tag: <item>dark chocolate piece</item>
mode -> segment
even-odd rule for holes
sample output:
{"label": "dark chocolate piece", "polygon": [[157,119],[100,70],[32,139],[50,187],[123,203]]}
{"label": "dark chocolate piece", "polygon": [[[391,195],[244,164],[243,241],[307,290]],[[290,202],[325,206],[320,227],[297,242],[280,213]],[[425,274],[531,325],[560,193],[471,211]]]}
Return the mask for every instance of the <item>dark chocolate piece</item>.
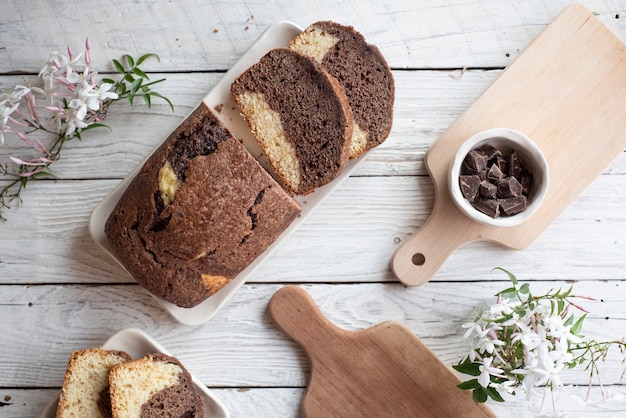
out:
{"label": "dark chocolate piece", "polygon": [[497,164],[493,164],[489,169],[486,176],[487,178],[488,179],[497,181],[502,179],[503,177],[504,179],[504,174],[501,170]]}
{"label": "dark chocolate piece", "polygon": [[494,218],[500,215],[507,216],[512,216],[526,209],[532,185],[532,173],[523,164],[516,151],[505,154],[491,145],[484,145],[470,151],[464,159],[459,178],[459,182],[463,196],[478,210]]}
{"label": "dark chocolate piece", "polygon": [[477,175],[462,175],[459,180],[461,191],[463,195],[469,202],[473,202],[478,194],[479,189],[481,182],[481,178]]}
{"label": "dark chocolate piece", "polygon": [[488,181],[482,181],[480,184],[479,192],[481,196],[488,198],[495,198],[497,193],[497,186],[494,184]]}
{"label": "dark chocolate piece", "polygon": [[488,160],[487,156],[479,150],[474,149],[470,151],[464,160],[464,164],[463,165],[466,170],[466,174],[477,174],[486,169]]}
{"label": "dark chocolate piece", "polygon": [[511,216],[519,213],[523,211],[527,208],[527,200],[526,196],[522,195],[520,196],[512,197],[504,199],[499,199],[498,202],[502,210],[506,215]]}
{"label": "dark chocolate piece", "polygon": [[501,171],[501,172],[505,173],[508,172],[508,164],[507,159],[503,156],[499,156],[495,158],[494,164],[496,164]]}
{"label": "dark chocolate piece", "polygon": [[497,199],[488,199],[480,197],[473,202],[473,206],[480,211],[493,218],[497,218],[500,214],[499,203]]}
{"label": "dark chocolate piece", "polygon": [[508,172],[510,176],[518,178],[522,171],[522,165],[518,156],[516,152],[514,151],[509,155],[508,160]]}
{"label": "dark chocolate piece", "polygon": [[502,198],[516,197],[522,195],[522,186],[519,182],[515,177],[510,176],[500,180],[497,184],[497,197]]}
{"label": "dark chocolate piece", "polygon": [[490,161],[496,157],[500,156],[501,157],[502,156],[502,152],[493,146],[489,144],[485,144],[479,148],[487,157],[489,161]]}

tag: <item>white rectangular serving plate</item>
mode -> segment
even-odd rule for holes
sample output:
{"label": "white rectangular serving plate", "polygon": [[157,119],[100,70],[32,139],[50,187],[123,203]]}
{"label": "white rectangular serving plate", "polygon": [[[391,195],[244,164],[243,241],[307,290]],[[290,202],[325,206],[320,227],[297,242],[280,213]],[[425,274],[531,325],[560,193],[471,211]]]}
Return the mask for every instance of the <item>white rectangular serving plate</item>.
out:
{"label": "white rectangular serving plate", "polygon": [[[251,47],[211,90],[203,100],[233,134],[259,162],[268,172],[272,171],[260,147],[254,138],[246,122],[239,113],[230,93],[230,86],[235,79],[249,67],[257,62],[271,49],[285,46],[303,30],[291,22],[278,22],[266,29]],[[257,257],[252,263],[227,285],[198,305],[192,308],[182,308],[152,295],[177,321],[187,325],[199,325],[209,320],[246,281],[263,262],[298,228],[320,203],[350,175],[365,156],[349,161],[343,172],[332,182],[305,196],[296,196],[295,200],[301,205],[302,212],[269,248]],[[89,232],[95,241],[114,259],[119,263],[104,232],[104,226],[115,206],[129,184],[144,164],[144,160],[93,210],[89,225]],[[215,110],[219,105],[220,111]]]}
{"label": "white rectangular serving plate", "polygon": [[[286,46],[294,38],[302,32],[302,28],[290,22],[278,22],[266,29],[250,48],[211,90],[203,100],[233,134],[268,171],[272,172],[267,160],[244,119],[239,113],[230,93],[230,86],[236,77],[258,61],[271,49]],[[302,206],[302,212],[271,246],[256,258],[252,263],[227,285],[198,305],[192,308],[182,308],[152,295],[177,321],[187,325],[199,325],[209,320],[233,295],[246,281],[262,263],[266,261],[288,236],[298,228],[320,203],[348,177],[365,157],[365,156],[349,161],[344,171],[332,182],[305,196],[296,196],[295,200]],[[89,232],[93,239],[114,259],[119,263],[104,232],[104,224],[129,184],[144,164],[144,160],[93,210],[89,224]],[[220,111],[215,111],[217,105],[221,107]]]}
{"label": "white rectangular serving plate", "polygon": [[[230,86],[233,80],[273,48],[286,46],[294,38],[303,31],[301,27],[289,22],[279,22],[269,27],[240,59],[211,90],[203,100],[214,112],[224,124],[243,144],[268,172],[272,171],[260,147],[231,97]],[[151,295],[178,321],[187,325],[199,325],[209,320],[247,280],[254,272],[281,244],[293,232],[298,228],[320,203],[348,177],[366,156],[351,160],[343,172],[332,182],[305,196],[296,196],[295,200],[301,205],[302,212],[271,246],[258,256],[254,261],[226,286],[200,304],[192,308],[181,308],[158,297]],[[112,258],[119,262],[112,249],[104,231],[104,224],[128,185],[144,164],[144,160],[93,210],[90,221],[89,230],[92,237]]]}
{"label": "white rectangular serving plate", "polygon": [[[143,357],[148,354],[162,353],[168,355],[173,355],[142,330],[135,328],[128,328],[120,331],[109,338],[100,348],[107,350],[119,350],[124,351],[130,355],[132,359],[138,359]],[[229,418],[229,414],[226,408],[220,400],[204,385],[194,377],[190,372],[194,384],[199,394],[203,397],[206,408],[204,418]],[[55,418],[58,401],[58,396],[50,402],[40,418]]]}

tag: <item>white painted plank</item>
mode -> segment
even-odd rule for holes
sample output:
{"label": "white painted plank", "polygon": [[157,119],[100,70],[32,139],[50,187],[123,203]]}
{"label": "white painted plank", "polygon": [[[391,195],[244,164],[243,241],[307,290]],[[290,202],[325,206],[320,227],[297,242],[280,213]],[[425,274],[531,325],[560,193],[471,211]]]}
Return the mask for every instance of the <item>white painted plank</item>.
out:
{"label": "white painted plank", "polygon": [[[163,102],[155,101],[151,110],[140,102],[131,107],[124,103],[113,106],[105,122],[112,130],[103,129],[85,133],[83,140],[68,143],[63,150],[62,159],[53,166],[55,174],[59,179],[123,178],[138,164],[142,162],[193,109],[220,78],[222,73],[190,73],[186,74],[153,74],[154,79],[166,77],[166,81],[155,89],[171,99],[175,106],[175,113]],[[394,72],[397,90],[392,131],[387,141],[369,153],[354,175],[358,176],[397,175],[427,175],[423,162],[427,149],[468,106],[494,81],[501,71],[398,71]],[[12,164],[8,159],[9,155],[25,158],[29,156],[27,147],[14,136],[6,135],[5,145],[0,147],[0,163]],[[0,91],[6,91],[23,82],[39,82],[34,77],[0,76]],[[606,169],[608,174],[626,174],[626,156],[621,156]]]}
{"label": "white painted plank", "polygon": [[[417,230],[428,219],[433,203],[432,182],[426,177],[351,177],[315,211],[251,278],[250,282],[313,282],[396,281],[389,270],[389,262],[399,243]],[[554,221],[533,244],[524,250],[516,251],[485,242],[467,244],[454,252],[432,280],[481,280],[492,267],[499,265],[529,274],[532,280],[569,279],[586,280],[623,278],[626,270],[626,213],[618,208],[626,207],[626,196],[614,192],[624,189],[625,176],[602,175]],[[0,241],[0,283],[120,283],[133,281],[91,240],[87,228],[90,212],[118,182],[113,180],[100,181],[67,181],[34,183],[25,196],[24,206],[7,211],[8,222],[0,224],[2,235]]]}
{"label": "white painted plank", "polygon": [[[170,351],[179,357],[202,382],[213,387],[296,387],[305,386],[309,367],[303,352],[273,325],[266,311],[268,301],[280,285],[272,284],[246,284],[211,321],[198,327],[181,326],[168,316],[148,295],[136,285],[0,286],[3,297],[0,303],[0,335],[4,336],[0,349],[0,387],[59,387],[62,381],[63,371],[72,350],[98,345],[121,328],[141,327]],[[317,284],[303,285],[319,305],[323,313],[336,325],[351,330],[364,329],[389,319],[404,323],[447,364],[453,364],[462,358],[466,350],[460,325],[472,319],[481,303],[495,301],[492,295],[508,286],[504,274],[500,273],[497,281],[466,283],[431,283],[419,288],[408,288],[399,284],[345,284],[333,285]],[[582,301],[582,305],[592,312],[585,322],[584,332],[590,337],[606,340],[623,336],[623,323],[626,318],[626,280],[574,283],[576,293],[600,298],[601,302]],[[609,354],[602,376],[605,384],[617,384],[623,369],[619,352]],[[571,283],[550,281],[532,284],[535,295],[552,288],[568,288]],[[567,371],[565,381],[584,385],[587,381],[586,372]],[[526,276],[518,273],[518,279],[523,280]]]}
{"label": "white painted plank", "polygon": [[[147,68],[168,71],[202,71],[229,68],[250,45],[270,24],[289,19],[302,26],[321,20],[332,20],[352,25],[365,34],[367,41],[378,45],[394,68],[433,68],[504,67],[514,59],[571,0],[533,0],[521,2],[440,0],[408,2],[401,0],[379,2],[374,0],[341,2],[323,0],[312,3],[271,1],[255,3],[191,0],[132,2],[121,0],[109,1],[105,7],[97,0],[46,0],[37,2],[10,1],[4,4],[0,24],[0,45],[3,55],[0,61],[0,73],[15,71],[37,72],[52,50],[62,50],[68,43],[78,52],[88,35],[92,45],[94,62],[98,67],[125,53],[136,55],[153,51],[161,56],[161,64],[152,64]],[[624,10],[620,1],[581,0],[622,38],[626,40],[626,27],[615,16]],[[101,70],[113,69],[110,65]]]}

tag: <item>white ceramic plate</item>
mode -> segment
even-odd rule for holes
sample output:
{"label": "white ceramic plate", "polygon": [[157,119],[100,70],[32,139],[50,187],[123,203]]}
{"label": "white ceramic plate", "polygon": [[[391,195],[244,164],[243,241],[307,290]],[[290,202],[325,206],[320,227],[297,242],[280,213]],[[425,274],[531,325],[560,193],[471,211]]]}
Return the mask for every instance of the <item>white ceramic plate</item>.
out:
{"label": "white ceramic plate", "polygon": [[[230,92],[230,86],[236,77],[256,62],[271,49],[287,45],[296,36],[302,32],[301,28],[289,22],[279,22],[268,28],[242,57],[213,88],[203,100],[211,110],[221,104],[221,111],[215,113],[237,138],[242,142],[255,158],[271,173],[271,169],[261,150],[233,101]],[[351,160],[344,171],[332,182],[305,196],[295,197],[302,208],[302,213],[274,243],[232,281],[218,292],[193,308],[181,308],[153,295],[158,302],[178,321],[187,325],[199,325],[209,320],[246,280],[307,217],[322,201],[350,175],[365,156],[361,156],[358,160]],[[91,236],[109,255],[119,262],[113,252],[104,231],[104,225],[114,207],[128,185],[143,165],[141,162],[92,212],[89,228]]]}
{"label": "white ceramic plate", "polygon": [[[161,353],[171,355],[167,350],[143,331],[135,328],[129,328],[120,331],[109,338],[100,348],[110,350],[121,350],[126,352],[134,359],[141,358],[150,353]],[[206,410],[204,418],[229,418],[229,414],[227,410],[220,400],[213,395],[209,389],[208,389],[192,375],[192,378],[198,392],[204,399]],[[48,406],[40,417],[42,418],[55,418],[58,401],[58,396]]]}

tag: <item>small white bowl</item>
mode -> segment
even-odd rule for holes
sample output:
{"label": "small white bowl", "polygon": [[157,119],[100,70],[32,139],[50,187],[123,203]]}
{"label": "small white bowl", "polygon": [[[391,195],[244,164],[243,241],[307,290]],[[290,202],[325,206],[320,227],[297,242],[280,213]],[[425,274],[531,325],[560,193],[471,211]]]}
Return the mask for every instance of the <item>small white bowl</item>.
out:
{"label": "small white bowl", "polygon": [[[477,133],[465,141],[458,149],[450,166],[448,181],[452,199],[461,211],[474,221],[484,224],[493,226],[510,227],[520,225],[531,217],[541,204],[547,192],[549,183],[549,172],[547,162],[541,150],[530,138],[518,131],[506,128],[494,128]],[[533,180],[525,211],[511,216],[502,215],[495,218],[485,214],[473,207],[471,203],[463,197],[459,183],[459,178],[463,162],[470,150],[489,144],[504,153],[516,151],[524,165],[533,174]]]}

